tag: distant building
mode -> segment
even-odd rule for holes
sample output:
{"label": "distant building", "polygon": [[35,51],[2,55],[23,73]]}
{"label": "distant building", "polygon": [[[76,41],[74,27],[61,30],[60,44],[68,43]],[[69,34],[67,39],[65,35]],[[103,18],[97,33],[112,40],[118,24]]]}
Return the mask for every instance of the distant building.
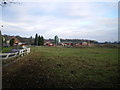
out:
{"label": "distant building", "polygon": [[[75,39],[60,39],[57,37],[55,38],[57,38],[56,43],[57,41],[58,39],[58,41],[57,45],[66,46],[81,46],[79,45],[86,46],[94,46],[92,45],[96,44],[97,41],[91,40]],[[47,44],[56,45],[55,40],[55,39],[46,39],[44,45],[49,45]]]}
{"label": "distant building", "polygon": [[15,37],[12,37],[8,40],[6,40],[6,43],[9,47],[10,43],[10,40],[14,39],[14,46],[18,45],[20,41],[14,36]]}
{"label": "distant building", "polygon": [[34,39],[30,38],[23,38],[19,36],[12,36],[4,35],[2,36],[6,39],[5,40],[4,46],[10,46],[10,40],[14,38],[14,45],[22,45],[23,44],[30,45],[34,43]]}
{"label": "distant building", "polygon": [[55,43],[55,45],[58,45],[59,43],[59,39],[57,35],[54,37]]}
{"label": "distant building", "polygon": [[49,46],[53,46],[55,41],[53,40],[55,39],[45,39],[44,41],[44,45]]}
{"label": "distant building", "polygon": [[81,46],[79,45],[86,46],[92,46],[98,42],[94,40],[90,40],[76,39],[61,39],[61,42],[63,46],[69,45],[73,46],[77,45],[75,46]]}
{"label": "distant building", "polygon": [[87,46],[87,42],[82,42],[83,47],[84,46]]}

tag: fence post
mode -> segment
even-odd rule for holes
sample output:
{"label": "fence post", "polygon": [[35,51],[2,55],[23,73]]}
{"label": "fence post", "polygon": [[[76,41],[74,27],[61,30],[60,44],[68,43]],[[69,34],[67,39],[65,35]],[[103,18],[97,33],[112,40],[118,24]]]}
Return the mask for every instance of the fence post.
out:
{"label": "fence post", "polygon": [[30,52],[30,47],[28,50],[29,54]]}
{"label": "fence post", "polygon": [[23,53],[21,49],[19,52],[20,57],[21,56],[23,56],[22,53]]}
{"label": "fence post", "polygon": [[14,57],[16,57],[18,53],[17,51]]}
{"label": "fence post", "polygon": [[10,53],[8,55],[7,53],[6,59],[9,57]]}
{"label": "fence post", "polygon": [[22,53],[22,56],[24,56],[24,52],[22,48],[21,53],[22,51],[21,55]]}

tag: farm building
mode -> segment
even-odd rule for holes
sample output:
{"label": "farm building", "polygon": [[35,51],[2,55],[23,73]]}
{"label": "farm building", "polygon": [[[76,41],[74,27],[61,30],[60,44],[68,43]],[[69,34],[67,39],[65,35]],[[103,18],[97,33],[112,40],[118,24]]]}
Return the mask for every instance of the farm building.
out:
{"label": "farm building", "polygon": [[[77,46],[81,45],[86,46],[92,46],[98,42],[93,40],[89,40],[75,39],[60,39],[60,43],[57,45],[68,46]],[[47,46],[51,45],[54,45],[55,43],[54,39],[46,39],[44,45],[49,45]]]}
{"label": "farm building", "polygon": [[94,40],[89,40],[77,39],[61,39],[61,43],[65,45],[69,45],[73,46],[77,45],[75,46],[81,45],[86,46],[89,45],[87,46],[92,46],[98,42]]}
{"label": "farm building", "polygon": [[25,44],[30,45],[34,43],[34,39],[30,38],[23,38],[19,36],[13,36],[3,35],[4,39],[3,46],[10,46],[10,40],[13,39],[14,39],[14,45],[16,45]]}

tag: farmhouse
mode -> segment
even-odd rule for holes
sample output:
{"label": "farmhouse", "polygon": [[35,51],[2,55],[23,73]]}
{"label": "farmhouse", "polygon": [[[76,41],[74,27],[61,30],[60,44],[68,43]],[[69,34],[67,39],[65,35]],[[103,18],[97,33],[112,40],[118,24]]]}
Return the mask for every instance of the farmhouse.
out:
{"label": "farmhouse", "polygon": [[25,44],[30,45],[34,43],[34,39],[30,38],[23,38],[19,36],[13,36],[3,35],[4,39],[3,45],[6,46],[10,46],[10,40],[13,39],[14,39],[14,45],[16,45]]}
{"label": "farmhouse", "polygon": [[10,44],[10,40],[14,39],[14,45],[16,45],[20,42],[16,37],[12,36],[6,36],[8,37],[4,36],[3,37],[3,46],[9,46]]}

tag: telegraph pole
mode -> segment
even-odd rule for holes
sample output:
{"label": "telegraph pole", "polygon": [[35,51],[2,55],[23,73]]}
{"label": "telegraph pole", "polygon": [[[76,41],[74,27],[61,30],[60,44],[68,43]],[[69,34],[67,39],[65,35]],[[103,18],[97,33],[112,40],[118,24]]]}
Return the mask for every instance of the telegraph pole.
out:
{"label": "telegraph pole", "polygon": [[0,52],[2,52],[2,38],[1,29],[0,32]]}

